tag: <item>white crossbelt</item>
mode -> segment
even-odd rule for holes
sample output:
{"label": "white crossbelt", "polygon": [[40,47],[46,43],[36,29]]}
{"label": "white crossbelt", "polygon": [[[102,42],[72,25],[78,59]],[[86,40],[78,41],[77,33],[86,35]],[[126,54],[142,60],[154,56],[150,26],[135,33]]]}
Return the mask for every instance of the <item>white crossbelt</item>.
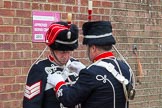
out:
{"label": "white crossbelt", "polygon": [[95,65],[106,68],[109,72],[111,72],[114,77],[120,82],[123,84],[127,85],[129,83],[127,79],[119,73],[117,72],[113,64],[112,63],[108,63],[103,61],[100,61],[96,64]]}
{"label": "white crossbelt", "polygon": [[[97,61],[99,62],[95,63],[95,65],[105,68],[110,72],[111,72],[112,75],[122,84],[124,92],[125,97],[127,101],[129,101],[128,96],[127,89],[126,91],[126,86],[129,82],[122,74],[120,69],[119,72],[117,72],[113,64],[112,63],[108,63],[103,61]],[[114,102],[115,104],[115,100],[114,98]],[[119,65],[118,68],[120,68]]]}

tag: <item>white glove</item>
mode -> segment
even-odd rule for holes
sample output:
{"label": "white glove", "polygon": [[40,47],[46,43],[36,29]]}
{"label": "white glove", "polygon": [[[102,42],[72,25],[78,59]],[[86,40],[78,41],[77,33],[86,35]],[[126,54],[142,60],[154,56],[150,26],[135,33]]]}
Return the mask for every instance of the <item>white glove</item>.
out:
{"label": "white glove", "polygon": [[63,81],[64,83],[65,81],[62,76],[62,75],[56,72],[53,74],[49,74],[47,78],[47,82],[54,86],[55,87],[58,83]]}
{"label": "white glove", "polygon": [[79,74],[79,73],[82,69],[86,68],[86,66],[80,62],[76,61],[71,62],[68,66],[68,68],[71,72],[75,72]]}

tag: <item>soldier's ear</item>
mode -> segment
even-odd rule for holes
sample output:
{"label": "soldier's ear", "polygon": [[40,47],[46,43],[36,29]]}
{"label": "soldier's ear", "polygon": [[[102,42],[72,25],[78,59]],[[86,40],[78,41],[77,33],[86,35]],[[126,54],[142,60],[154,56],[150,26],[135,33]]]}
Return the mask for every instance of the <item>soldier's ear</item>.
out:
{"label": "soldier's ear", "polygon": [[97,49],[98,48],[94,45],[91,46],[92,53],[96,53]]}

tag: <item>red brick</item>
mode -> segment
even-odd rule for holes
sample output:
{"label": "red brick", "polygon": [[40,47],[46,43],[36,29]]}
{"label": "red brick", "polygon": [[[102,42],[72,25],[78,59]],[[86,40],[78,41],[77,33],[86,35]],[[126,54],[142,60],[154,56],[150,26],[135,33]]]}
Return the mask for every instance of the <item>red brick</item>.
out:
{"label": "red brick", "polygon": [[[9,108],[13,107],[11,103],[11,101],[6,101],[8,102],[4,102],[4,108]],[[3,97],[5,97],[4,95]]]}
{"label": "red brick", "polygon": [[87,8],[88,7],[80,7],[80,13],[86,13],[87,14],[88,13]]}
{"label": "red brick", "polygon": [[32,51],[32,58],[38,58],[40,54],[38,51]]}
{"label": "red brick", "polygon": [[1,17],[0,18],[0,24],[3,24],[3,21]]}
{"label": "red brick", "polygon": [[30,66],[31,62],[30,64],[30,60],[16,60],[16,66],[21,67],[25,67]]}
{"label": "red brick", "polygon": [[3,92],[12,92],[13,88],[12,89],[12,85],[5,85],[4,88],[5,86],[4,90],[6,91]]}
{"label": "red brick", "polygon": [[49,11],[51,10],[51,5],[49,4],[44,4],[44,10]]}
{"label": "red brick", "polygon": [[4,52],[4,58],[5,60],[10,59],[12,59],[12,52]]}
{"label": "red brick", "polygon": [[[12,92],[16,91],[14,92],[19,91],[23,90],[23,86],[25,85],[19,84],[20,82],[23,83],[21,81],[23,80],[20,81],[18,81],[17,84],[13,84],[12,87]],[[22,81],[26,82],[25,81],[25,80]]]}
{"label": "red brick", "polygon": [[76,19],[85,20],[89,19],[88,18],[88,15],[80,14],[82,15],[78,14],[80,15],[76,15]]}
{"label": "red brick", "polygon": [[4,52],[0,52],[0,59],[4,59]]}
{"label": "red brick", "polygon": [[11,2],[9,1],[4,1],[4,8],[11,8]]}
{"label": "red brick", "polygon": [[16,43],[16,49],[19,50],[30,50],[31,48],[31,43]]}
{"label": "red brick", "polygon": [[23,20],[19,18],[13,18],[13,24],[15,25],[19,25],[23,24]]}
{"label": "red brick", "polygon": [[[0,68],[0,76],[3,76],[4,70],[5,69]],[[0,65],[3,65],[1,63],[0,61]]]}
{"label": "red brick", "polygon": [[98,8],[98,13],[104,13],[105,11],[105,9],[101,8],[99,10]]}
{"label": "red brick", "polygon": [[4,85],[0,85],[0,93],[7,92],[5,89],[5,86]]}
{"label": "red brick", "polygon": [[72,9],[73,12],[75,13],[79,12],[79,7],[77,6],[73,6]]}
{"label": "red brick", "polygon": [[16,15],[17,17],[21,17],[30,18],[31,16],[31,11],[20,10],[16,10]]}
{"label": "red brick", "polygon": [[114,7],[119,8],[119,12],[121,9],[122,8],[126,8],[126,3],[116,2],[112,3],[114,4],[111,3],[110,5],[114,5]]}
{"label": "red brick", "polygon": [[79,53],[79,58],[86,58],[87,56],[87,52],[82,52],[84,51],[80,52]]}
{"label": "red brick", "polygon": [[[26,76],[17,76],[16,79],[16,83],[24,83],[26,80]],[[20,85],[20,87],[21,87],[21,86]]]}
{"label": "red brick", "polygon": [[15,83],[15,77],[0,77],[0,84],[10,84]]}
{"label": "red brick", "polygon": [[48,0],[48,2],[57,3],[61,3],[61,1],[59,0]]}
{"label": "red brick", "polygon": [[15,14],[14,10],[1,9],[0,10],[0,16],[11,16],[9,17],[15,16]]}
{"label": "red brick", "polygon": [[[22,91],[17,93],[17,97],[20,99],[22,99],[22,98],[24,95],[24,91],[21,90]],[[22,105],[22,102],[23,101],[19,100],[21,103]],[[24,86],[23,89],[24,90]]]}
{"label": "red brick", "polygon": [[65,0],[65,4],[71,4],[69,5],[75,4],[75,0]]}
{"label": "red brick", "polygon": [[7,68],[11,67],[14,67],[15,65],[15,60],[8,60],[2,61],[1,59],[0,65],[1,63],[0,68],[9,67]]}
{"label": "red brick", "polygon": [[32,49],[35,50],[43,50],[46,46],[46,44],[44,43],[33,43],[32,45]]}
{"label": "red brick", "polygon": [[32,9],[39,9],[40,7],[41,6],[37,3],[33,3],[32,5]]}
{"label": "red brick", "polygon": [[33,2],[46,2],[46,0],[33,0]]}
{"label": "red brick", "polygon": [[71,6],[66,6],[66,11],[68,12],[72,12],[73,7]]}
{"label": "red brick", "polygon": [[[59,11],[58,10],[58,5],[51,5],[51,10]],[[59,0],[59,1],[60,1],[61,0]]]}
{"label": "red brick", "polygon": [[73,56],[77,58],[79,57],[79,52],[75,52],[77,51],[73,52]]}
{"label": "red brick", "polygon": [[106,20],[110,20],[110,17],[108,16],[102,16],[102,18],[100,19]]}
{"label": "red brick", "polygon": [[26,51],[22,52],[20,52],[16,51],[18,52],[13,52],[13,57],[11,58],[16,59],[20,59],[31,58],[31,52],[24,52]]}
{"label": "red brick", "polygon": [[12,69],[10,68],[5,68],[3,71],[3,76],[13,76],[12,71]]}
{"label": "red brick", "polygon": [[23,70],[20,68],[14,67],[16,68],[12,68],[11,70],[12,74],[12,76],[21,75],[23,73],[21,71]]}
{"label": "red brick", "polygon": [[15,47],[14,43],[0,43],[0,49],[7,50],[14,50],[15,48]]}
{"label": "red brick", "polygon": [[14,33],[15,31],[14,27],[12,26],[0,26],[0,32],[3,33]]}
{"label": "red brick", "polygon": [[4,41],[7,42],[13,42],[13,35],[12,34],[10,35],[4,35]]}
{"label": "red brick", "polygon": [[17,7],[19,10],[20,6],[20,2],[12,2],[12,8],[16,9]]}
{"label": "red brick", "polygon": [[22,57],[22,52],[20,52],[16,51],[18,52],[13,52],[13,57],[11,58],[16,59],[21,59]]}
{"label": "red brick", "polygon": [[[102,2],[100,1],[93,1],[93,6],[91,7],[102,7]],[[88,2],[87,1],[87,3],[88,3]],[[87,5],[88,7],[88,4]]]}
{"label": "red brick", "polygon": [[[11,105],[15,107],[16,108],[21,108],[22,106],[22,101],[14,100],[15,101],[11,101]],[[23,97],[18,97],[21,98]]]}
{"label": "red brick", "polygon": [[0,102],[0,108],[5,108],[3,106],[3,102]]}
{"label": "red brick", "polygon": [[20,26],[22,27],[19,26],[17,28],[16,26],[16,31],[17,33],[21,33],[26,34],[24,33],[28,34],[31,33],[31,27],[24,27]]}
{"label": "red brick", "polygon": [[4,1],[1,0],[0,3],[0,8],[4,7]]}
{"label": "red brick", "polygon": [[[23,5],[23,9],[31,9],[31,3],[25,3],[24,1]],[[29,0],[25,0],[27,1]]]}
{"label": "red brick", "polygon": [[64,5],[59,5],[58,9],[59,7],[59,11],[66,11],[64,9]]}
{"label": "red brick", "polygon": [[19,42],[23,42],[23,36],[18,34],[17,35],[13,35],[13,42],[16,42],[14,43]]}
{"label": "red brick", "polygon": [[[22,74],[21,72],[21,75],[24,75],[24,73],[27,73],[27,75],[30,68],[30,66],[27,67],[23,67],[21,70]],[[35,59],[31,60],[30,64],[32,65],[34,63],[32,62],[33,60]]]}
{"label": "red brick", "polygon": [[[84,0],[80,0],[80,2],[81,6],[88,6],[88,1]],[[85,7],[87,8],[89,7]],[[94,3],[93,2],[93,4],[94,4]]]}

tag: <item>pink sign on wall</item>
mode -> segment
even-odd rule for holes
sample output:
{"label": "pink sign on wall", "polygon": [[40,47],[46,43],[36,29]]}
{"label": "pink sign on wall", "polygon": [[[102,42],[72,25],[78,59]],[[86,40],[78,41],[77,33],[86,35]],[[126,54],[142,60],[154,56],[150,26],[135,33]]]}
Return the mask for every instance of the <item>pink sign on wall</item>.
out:
{"label": "pink sign on wall", "polygon": [[36,11],[31,12],[33,13],[33,33],[32,42],[45,42],[45,35],[48,29],[49,25],[53,22],[61,21],[60,20],[60,13],[54,12],[37,11]]}

